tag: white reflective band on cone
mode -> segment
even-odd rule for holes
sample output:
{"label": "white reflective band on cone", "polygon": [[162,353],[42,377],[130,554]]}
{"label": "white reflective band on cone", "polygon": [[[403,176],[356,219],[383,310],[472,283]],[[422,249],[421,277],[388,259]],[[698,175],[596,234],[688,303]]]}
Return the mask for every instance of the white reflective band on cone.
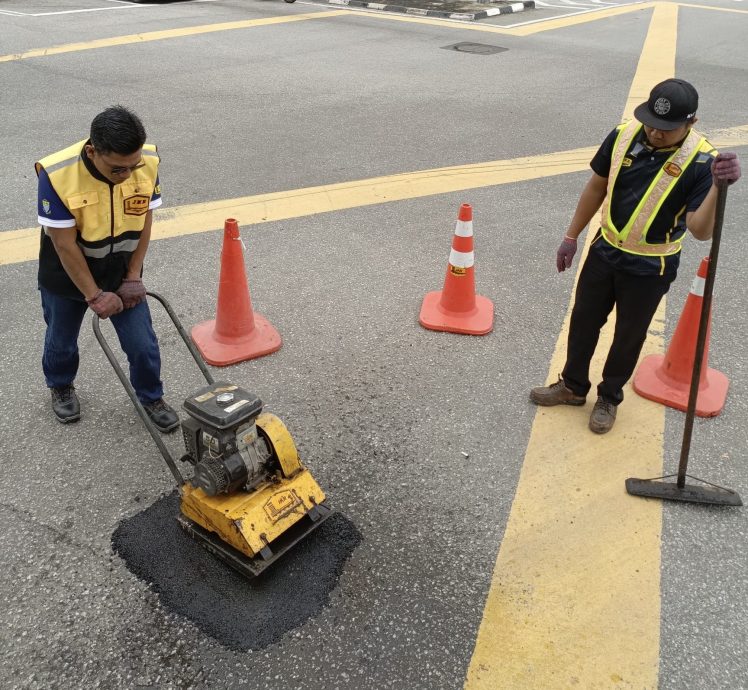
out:
{"label": "white reflective band on cone", "polygon": [[472,221],[465,221],[457,220],[454,234],[461,237],[473,237],[473,230]]}
{"label": "white reflective band on cone", "polygon": [[691,287],[690,293],[700,297],[704,296],[705,279],[697,275],[694,280]]}
{"label": "white reflective band on cone", "polygon": [[462,268],[471,268],[474,264],[474,252],[461,252],[451,249],[449,261],[451,266]]}

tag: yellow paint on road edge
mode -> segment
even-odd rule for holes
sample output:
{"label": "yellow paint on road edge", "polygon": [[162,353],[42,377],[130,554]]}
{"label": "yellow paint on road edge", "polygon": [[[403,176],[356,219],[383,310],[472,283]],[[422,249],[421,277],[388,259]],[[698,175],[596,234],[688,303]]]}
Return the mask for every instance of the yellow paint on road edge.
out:
{"label": "yellow paint on road edge", "polygon": [[[449,29],[501,34],[523,37],[592,22],[648,9],[664,3],[653,1],[607,8],[514,27],[508,27],[460,22],[452,22],[436,19],[345,9],[212,24],[112,37],[43,48],[0,56],[0,63],[88,50],[113,47],[225,31],[339,16],[363,16],[376,19],[436,26]],[[746,14],[746,10],[705,6],[696,4],[676,3],[684,7]]]}
{"label": "yellow paint on road edge", "polygon": [[[242,226],[401,200],[529,180],[585,170],[596,148],[590,147],[550,154],[427,170],[340,183],[189,205],[155,211],[152,240],[221,229],[226,218],[235,218]],[[32,260],[38,256],[39,231],[37,227],[0,233],[0,265]]]}
{"label": "yellow paint on road edge", "polygon": [[295,22],[313,19],[320,19],[339,16],[346,13],[345,10],[335,10],[238,21],[186,27],[99,39],[31,50],[19,53],[0,56],[0,63],[88,50],[156,41],[217,32],[250,28]]}
{"label": "yellow paint on road edge", "polygon": [[[656,688],[659,668],[661,502],[628,497],[623,483],[628,476],[649,477],[661,475],[664,408],[636,396],[629,389],[614,429],[605,436],[596,436],[586,428],[591,405],[580,408],[538,408],[504,537],[502,541],[475,648],[464,686],[466,690],[586,688]],[[624,114],[630,115],[632,105],[658,81],[673,75],[677,29],[677,5],[656,5]],[[551,361],[548,380],[554,381],[564,365],[571,304]],[[663,306],[654,319],[645,352],[663,351]],[[605,328],[592,366],[594,381],[611,342],[611,328]]]}
{"label": "yellow paint on road edge", "polygon": [[[420,171],[342,183],[207,202],[157,210],[154,215],[152,241],[183,235],[207,232],[222,228],[225,218],[234,217],[243,225],[263,223],[363,206],[511,183],[586,170],[596,147],[589,147],[549,154]],[[39,227],[0,232],[0,265],[18,263],[37,259],[39,243]],[[710,140],[717,147],[748,145],[748,125],[738,127],[716,131]]]}
{"label": "yellow paint on road edge", "polygon": [[105,48],[178,38],[210,33],[287,23],[312,19],[319,19],[344,16],[360,16],[391,21],[401,21],[443,27],[441,28],[525,36],[604,19],[652,7],[655,3],[645,2],[640,4],[621,6],[580,15],[552,19],[542,23],[513,28],[463,23],[452,23],[441,20],[383,14],[346,9],[325,11],[318,12],[186,27],[98,39],[30,50],[18,53],[0,56],[0,63]]}

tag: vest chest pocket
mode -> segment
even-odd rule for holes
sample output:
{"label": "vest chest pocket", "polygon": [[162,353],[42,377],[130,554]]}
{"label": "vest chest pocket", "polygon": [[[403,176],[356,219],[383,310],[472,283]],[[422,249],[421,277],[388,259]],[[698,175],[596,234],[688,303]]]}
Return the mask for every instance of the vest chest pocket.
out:
{"label": "vest chest pocket", "polygon": [[75,218],[79,230],[84,237],[93,240],[99,238],[95,236],[99,233],[104,226],[106,230],[106,234],[108,234],[108,224],[105,217],[106,211],[100,203],[99,195],[97,191],[90,191],[71,195],[66,199],[68,208]]}
{"label": "vest chest pocket", "polygon": [[147,213],[153,191],[153,184],[149,181],[140,181],[123,183],[121,186],[122,198],[122,212],[125,218],[142,216]]}
{"label": "vest chest pocket", "polygon": [[92,191],[69,196],[67,200],[69,209],[73,211],[80,209],[86,208],[93,205],[98,204],[99,200],[97,191]]}

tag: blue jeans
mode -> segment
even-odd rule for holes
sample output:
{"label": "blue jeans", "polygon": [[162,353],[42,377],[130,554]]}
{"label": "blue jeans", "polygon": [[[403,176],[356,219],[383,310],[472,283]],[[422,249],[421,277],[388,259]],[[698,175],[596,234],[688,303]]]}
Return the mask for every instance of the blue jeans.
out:
{"label": "blue jeans", "polygon": [[[42,363],[47,386],[56,388],[72,384],[77,373],[79,363],[78,338],[82,322],[88,309],[87,303],[61,297],[40,286],[43,315],[47,325]],[[152,326],[151,317],[146,301],[110,317],[122,348],[128,357],[130,380],[142,404],[149,404],[163,397],[163,386],[160,376],[161,363],[158,342]]]}

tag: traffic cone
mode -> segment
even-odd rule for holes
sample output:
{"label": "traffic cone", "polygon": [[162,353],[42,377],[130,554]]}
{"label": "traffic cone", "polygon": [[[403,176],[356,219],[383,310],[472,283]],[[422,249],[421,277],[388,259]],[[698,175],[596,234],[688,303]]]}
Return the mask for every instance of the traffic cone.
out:
{"label": "traffic cone", "polygon": [[[683,411],[687,409],[695,356],[696,344],[703,299],[705,280],[709,262],[709,258],[703,258],[671,342],[665,355],[650,355],[641,362],[633,381],[633,388],[641,396]],[[702,417],[717,416],[723,410],[730,381],[724,374],[708,367],[708,356],[711,321],[710,312],[704,349],[695,414]]]}
{"label": "traffic cone", "polygon": [[259,357],[277,351],[282,345],[281,337],[274,327],[261,315],[253,312],[245,269],[241,238],[237,221],[233,219],[226,219],[225,224],[218,293],[216,319],[200,323],[193,327],[191,333],[192,339],[205,360],[211,365],[224,366]]}
{"label": "traffic cone", "polygon": [[463,204],[460,209],[455,229],[443,290],[430,292],[424,298],[419,316],[419,323],[427,329],[465,334],[482,335],[491,332],[493,324],[493,303],[488,298],[475,294],[473,235],[472,220],[472,207],[468,204]]}

